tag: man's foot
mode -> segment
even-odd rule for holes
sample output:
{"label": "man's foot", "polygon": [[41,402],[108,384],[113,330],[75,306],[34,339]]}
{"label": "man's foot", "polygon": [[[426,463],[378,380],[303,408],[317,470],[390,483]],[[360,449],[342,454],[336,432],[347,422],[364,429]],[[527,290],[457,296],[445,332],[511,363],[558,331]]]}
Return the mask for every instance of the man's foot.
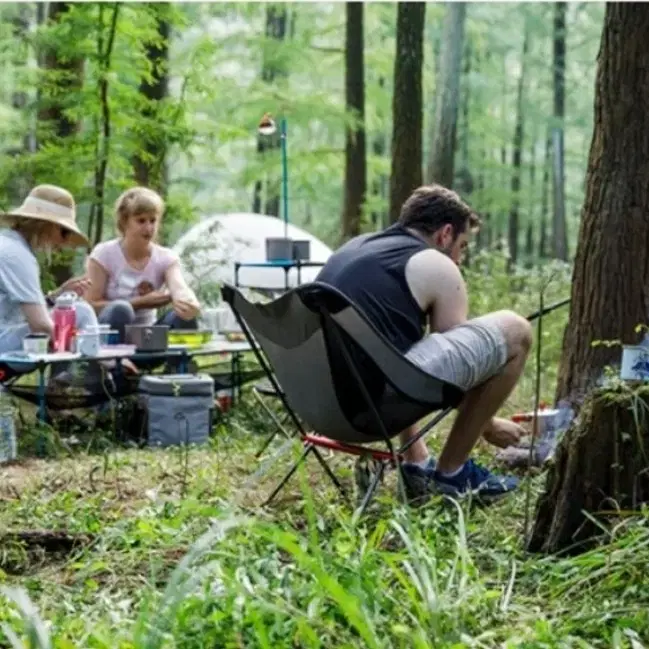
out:
{"label": "man's foot", "polygon": [[401,463],[402,474],[404,481],[406,496],[408,503],[412,505],[420,505],[425,503],[434,491],[434,487],[433,480],[435,472],[436,462],[434,458],[430,457],[425,467],[422,467],[417,464],[405,463]]}
{"label": "man's foot", "polygon": [[519,483],[518,478],[511,476],[502,476],[494,475],[490,471],[469,459],[457,474],[449,477],[435,471],[433,478],[435,489],[438,493],[454,497],[461,497],[471,494],[481,499],[492,500],[505,495],[515,490]]}

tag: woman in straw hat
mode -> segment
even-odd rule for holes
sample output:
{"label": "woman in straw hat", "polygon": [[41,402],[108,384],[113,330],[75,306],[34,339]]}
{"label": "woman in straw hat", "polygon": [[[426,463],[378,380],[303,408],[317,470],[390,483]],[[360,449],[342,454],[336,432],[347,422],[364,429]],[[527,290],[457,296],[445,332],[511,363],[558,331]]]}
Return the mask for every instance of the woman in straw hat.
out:
{"label": "woman in straw hat", "polygon": [[[53,332],[53,324],[48,311],[57,295],[66,291],[73,291],[80,295],[89,287],[89,281],[85,277],[73,278],[46,296],[41,289],[39,264],[35,255],[36,250],[51,250],[67,247],[88,247],[89,242],[77,227],[75,203],[71,194],[62,188],[51,185],[39,185],[33,189],[20,207],[5,214],[0,214],[0,219],[6,227],[0,230],[0,330],[0,353],[21,350],[24,337],[30,333],[45,333],[51,336]],[[97,325],[96,315],[90,305],[80,300],[75,304],[78,328]]]}

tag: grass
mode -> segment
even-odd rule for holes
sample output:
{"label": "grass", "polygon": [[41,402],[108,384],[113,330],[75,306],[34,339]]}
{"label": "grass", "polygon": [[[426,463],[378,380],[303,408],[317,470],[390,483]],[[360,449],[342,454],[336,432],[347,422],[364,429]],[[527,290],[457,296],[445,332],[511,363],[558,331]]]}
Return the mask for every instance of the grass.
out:
{"label": "grass", "polygon": [[[266,475],[253,477],[261,465],[253,456],[268,428],[257,409],[244,405],[218,426],[208,447],[165,451],[140,450],[95,443],[92,447],[55,444],[56,456],[46,460],[31,458],[0,470],[0,530],[60,530],[88,536],[87,544],[67,553],[48,553],[6,540],[0,544],[0,647],[148,649],[317,647],[426,648],[493,647],[519,648],[608,647],[639,649],[649,640],[649,591],[646,587],[646,567],[649,560],[649,512],[621,520],[608,544],[574,558],[528,556],[523,549],[525,489],[489,509],[432,503],[419,510],[401,509],[395,498],[394,475],[390,475],[368,517],[353,525],[350,510],[340,501],[315,462],[297,474],[271,509],[257,508],[291,458],[289,453],[266,464]],[[509,304],[525,314],[537,308],[533,277],[507,278],[498,272],[472,277],[474,314]],[[545,325],[543,397],[551,401],[566,312],[548,317]],[[534,366],[532,360],[506,411],[532,407]],[[332,457],[333,470],[350,486],[353,466],[347,458]],[[566,296],[566,277],[550,288],[547,302]],[[542,487],[543,476],[528,479],[535,496]],[[445,438],[442,429],[430,439],[437,450]],[[478,454],[488,462],[491,450],[480,446]],[[512,282],[521,283],[520,291],[512,293]]]}

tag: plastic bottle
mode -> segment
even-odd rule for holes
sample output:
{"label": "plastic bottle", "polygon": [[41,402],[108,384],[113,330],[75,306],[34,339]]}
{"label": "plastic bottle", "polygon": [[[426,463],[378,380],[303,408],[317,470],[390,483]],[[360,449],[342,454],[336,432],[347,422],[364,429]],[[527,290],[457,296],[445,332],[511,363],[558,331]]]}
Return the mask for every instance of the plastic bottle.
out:
{"label": "plastic bottle", "polygon": [[15,422],[15,409],[7,392],[4,387],[0,385],[0,464],[14,460],[17,455],[17,444]]}
{"label": "plastic bottle", "polygon": [[71,351],[73,339],[76,333],[76,312],[74,305],[76,298],[76,294],[72,293],[62,293],[56,300],[52,313],[52,317],[54,325],[54,340],[53,344],[55,352],[60,352]]}

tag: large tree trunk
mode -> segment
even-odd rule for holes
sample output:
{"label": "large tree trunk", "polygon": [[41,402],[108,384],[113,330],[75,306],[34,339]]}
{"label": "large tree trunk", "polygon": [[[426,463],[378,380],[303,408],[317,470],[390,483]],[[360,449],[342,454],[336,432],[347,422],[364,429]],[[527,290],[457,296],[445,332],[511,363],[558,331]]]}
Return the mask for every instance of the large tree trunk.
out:
{"label": "large tree trunk", "polygon": [[568,260],[567,228],[566,224],[565,203],[564,139],[565,93],[566,17],[566,2],[556,2],[554,12],[553,59],[554,118],[555,122],[553,133],[553,196],[554,204],[552,233],[554,257],[566,261]]}
{"label": "large tree trunk", "polygon": [[168,5],[161,3],[149,3],[149,7],[155,17],[157,24],[157,42],[146,43],[146,53],[150,68],[150,77],[141,80],[139,90],[144,100],[142,112],[144,127],[144,134],[139,144],[139,149],[133,159],[133,164],[135,180],[138,184],[156,189],[160,194],[165,195],[167,186],[166,139],[164,130],[159,128],[159,120],[158,116],[161,104],[168,96],[169,77],[168,73],[169,55],[170,24],[167,18]]}
{"label": "large tree trunk", "polygon": [[565,333],[557,396],[561,398],[577,394],[600,376],[604,366],[619,358],[620,348],[603,346],[592,347],[591,342],[599,340],[617,340],[628,344],[638,339],[633,329],[640,323],[646,323],[649,312],[649,268],[647,250],[649,235],[649,124],[646,108],[649,104],[649,5],[638,3],[607,4],[606,16],[597,70],[594,131],[589,158],[586,190],[573,277],[570,320]]}
{"label": "large tree trunk", "polygon": [[459,108],[460,74],[462,59],[466,10],[466,2],[454,2],[448,4],[444,25],[440,77],[438,89],[439,98],[436,109],[434,134],[428,171],[428,180],[450,188],[453,184],[457,121]]}
{"label": "large tree trunk", "polygon": [[[270,173],[266,182],[266,189],[264,193],[264,184],[261,179],[256,181],[254,188],[252,211],[256,213],[263,213],[274,216],[279,216],[280,202],[280,177],[278,173]],[[272,43],[282,42],[286,38],[288,17],[286,5],[268,4],[266,8],[266,14],[265,37]],[[287,71],[273,59],[277,58],[272,56],[264,56],[261,75],[262,79],[265,83],[271,84],[281,77],[286,76]],[[274,151],[280,148],[281,139],[278,131],[274,136],[258,135],[257,142],[257,152],[263,157],[267,151]],[[276,169],[279,169],[279,154],[278,152]]]}
{"label": "large tree trunk", "polygon": [[346,128],[344,199],[341,217],[341,236],[343,241],[358,235],[361,231],[362,211],[366,196],[366,167],[365,125],[364,121],[365,107],[363,13],[363,2],[347,2],[346,7],[347,19],[346,23],[345,66],[346,108],[349,117],[354,123]]}
{"label": "large tree trunk", "polygon": [[621,388],[614,393],[607,389],[599,389],[590,395],[581,410],[579,424],[568,430],[557,451],[547,476],[545,491],[537,505],[536,517],[527,548],[533,552],[555,553],[564,551],[574,553],[588,549],[609,521],[614,521],[621,511],[635,510],[649,501],[649,461],[646,450],[649,446],[649,390],[645,387],[638,391]]}
{"label": "large tree trunk", "polygon": [[[649,301],[649,264],[646,259],[649,236],[649,132],[646,108],[649,102],[649,5],[634,3],[608,3],[597,67],[594,130],[589,157],[586,192],[573,276],[570,319],[564,337],[557,396],[575,401],[601,376],[604,366],[620,359],[620,347],[592,346],[593,341],[621,341],[626,344],[637,341],[636,325],[647,321]],[[612,396],[609,390],[602,396],[600,388],[581,410],[579,426],[568,431],[558,451],[555,469],[549,473],[545,493],[540,502],[530,548],[554,552],[591,536],[593,529],[581,512],[633,507],[649,498],[649,489],[646,456],[642,451],[647,444],[646,397]]]}
{"label": "large tree trunk", "polygon": [[413,190],[422,184],[422,149],[423,103],[422,71],[423,63],[423,43],[425,12],[425,3],[411,2],[398,3],[397,38],[394,77],[393,108],[392,157],[391,165],[389,214],[391,222],[397,221],[402,205]]}

